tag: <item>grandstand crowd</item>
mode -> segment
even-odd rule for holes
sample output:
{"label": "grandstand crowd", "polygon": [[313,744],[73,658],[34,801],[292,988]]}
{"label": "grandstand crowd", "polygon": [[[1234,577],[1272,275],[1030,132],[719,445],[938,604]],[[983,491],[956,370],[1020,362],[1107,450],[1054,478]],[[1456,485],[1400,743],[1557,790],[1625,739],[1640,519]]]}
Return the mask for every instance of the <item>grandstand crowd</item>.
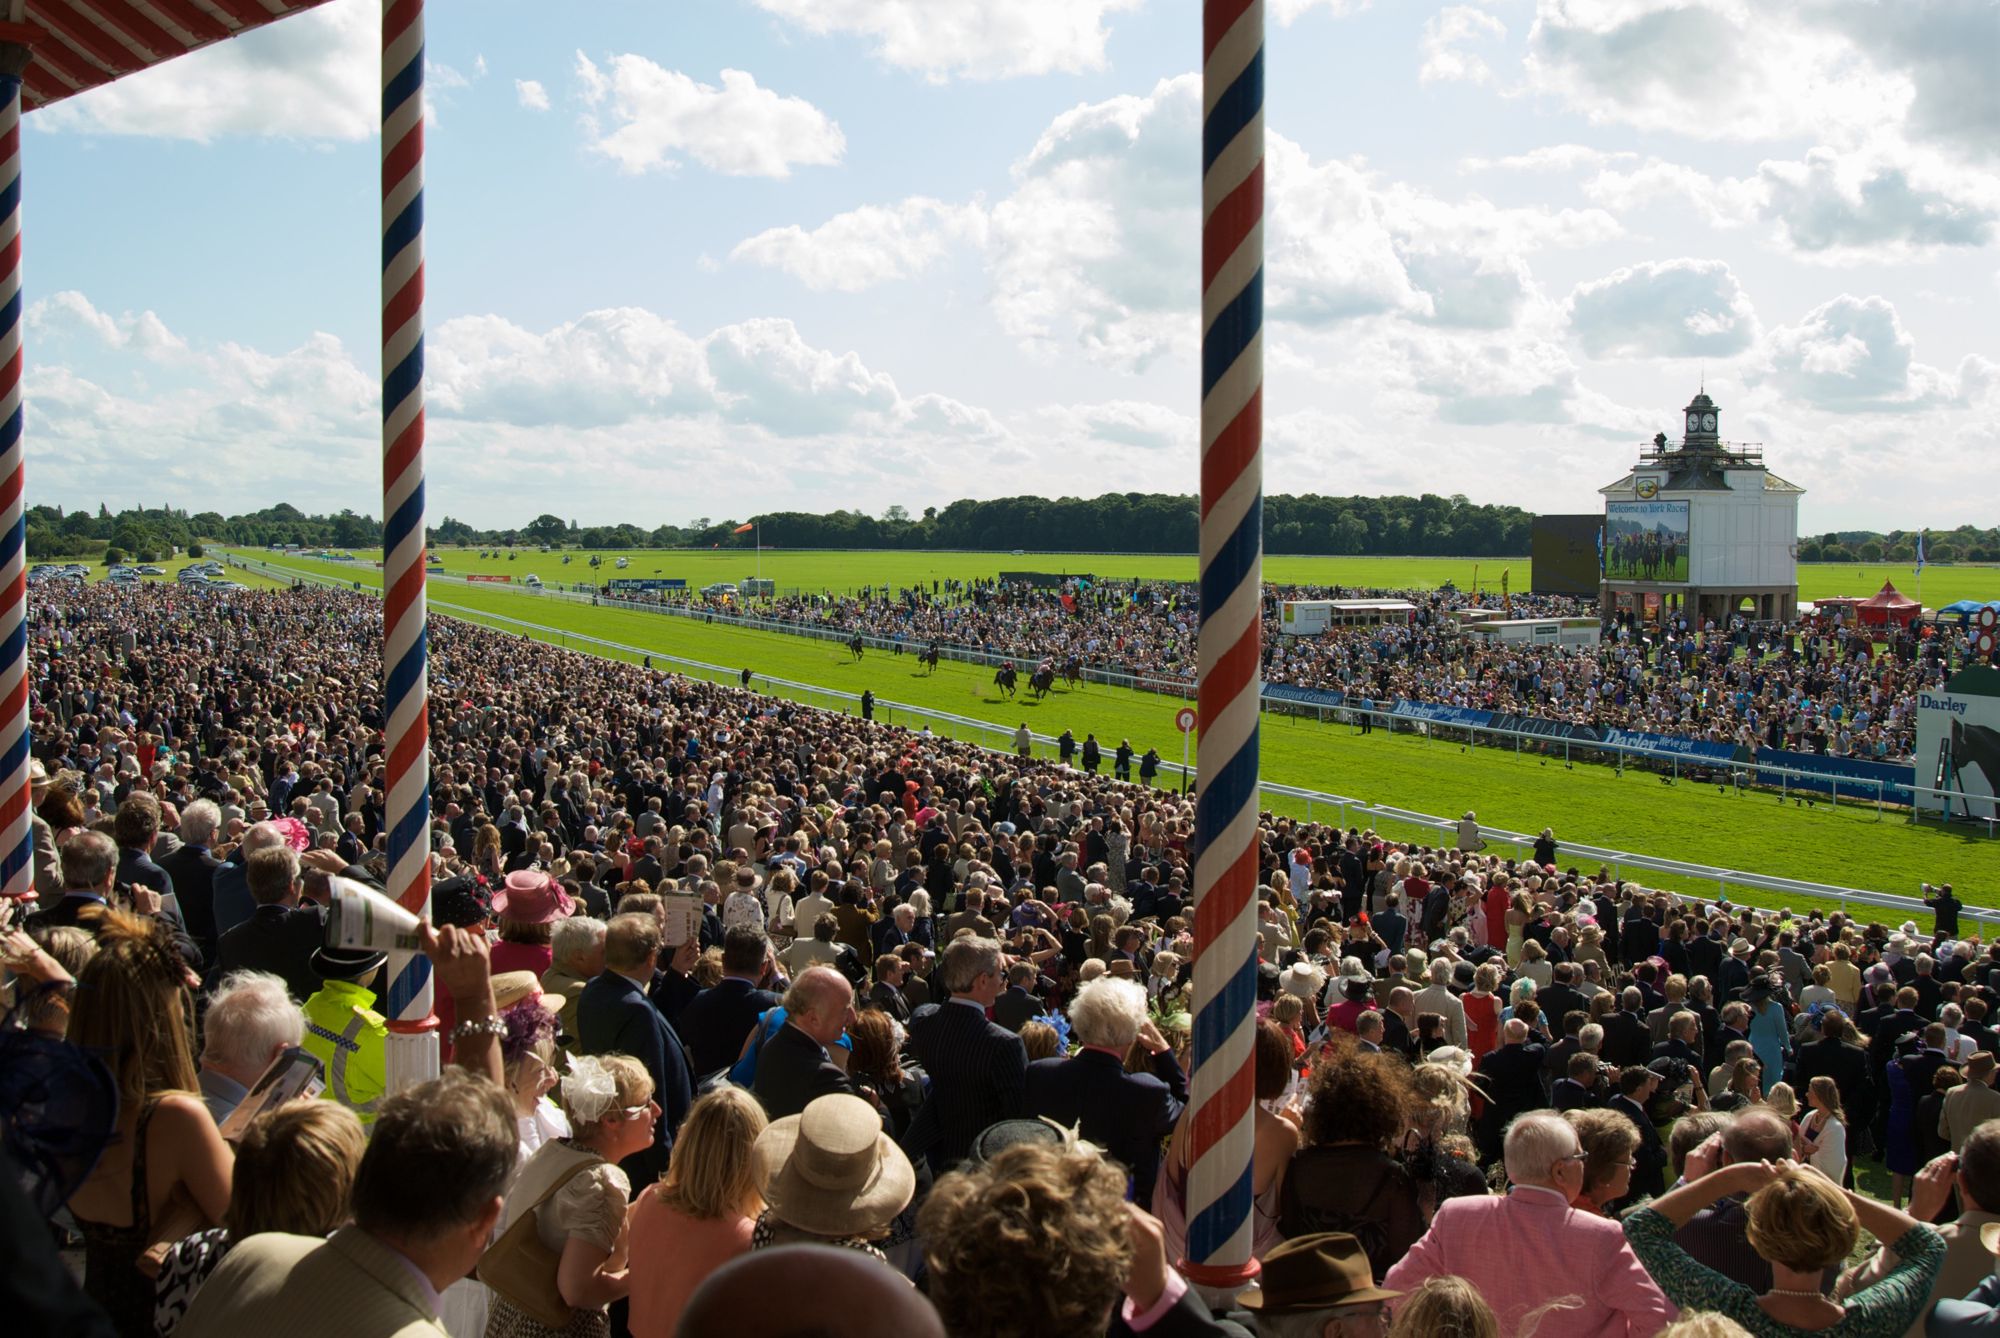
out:
{"label": "grandstand crowd", "polygon": [[[1962,930],[1952,888],[1929,893],[1935,929],[1684,901],[1564,860],[1553,830],[1522,860],[1484,850],[1474,818],[1438,848],[1270,814],[1260,825],[1252,1157],[1244,1234],[1261,1271],[1246,1288],[1188,1268],[1198,1136],[1190,1110],[1193,801],[1180,794],[572,652],[442,618],[430,622],[433,900],[422,949],[433,966],[444,1076],[391,1092],[384,952],[329,940],[329,902],[386,876],[378,603],[315,589],[230,594],[96,585],[54,590],[29,612],[37,902],[17,908],[2,946],[13,995],[0,1060],[8,1309],[34,1335],[696,1335],[1475,1335],[1974,1334],[2000,1324],[2000,1094],[1994,1087],[2000,948]],[[1846,658],[1839,637],[1785,665],[1824,700]],[[279,1102],[262,1085],[311,1058],[324,1092]]]}
{"label": "grandstand crowd", "polygon": [[[1463,633],[1455,616],[1482,598],[1460,591],[1365,591],[1272,587],[1265,596],[1265,682],[1338,692],[1368,702],[1410,701],[1509,713],[1578,725],[1606,726],[1734,744],[1884,761],[1907,759],[1914,751],[1918,692],[1936,689],[1972,655],[1965,630],[1936,625],[1896,629],[1882,642],[1875,629],[1810,617],[1785,626],[1697,625],[1673,618],[1656,636],[1618,625],[1593,648],[1510,642]],[[932,645],[1170,682],[1192,682],[1197,666],[1198,598],[1192,586],[1125,582],[1077,587],[942,583],[935,589],[872,590],[855,595],[790,595],[756,607],[755,615],[791,625],[871,637],[914,648]],[[1283,601],[1364,596],[1403,598],[1417,607],[1407,624],[1344,625],[1310,636],[1281,635]],[[1515,617],[1568,617],[1589,612],[1579,600],[1533,595],[1510,599]],[[666,602],[714,608],[713,600],[693,594],[667,594]]]}

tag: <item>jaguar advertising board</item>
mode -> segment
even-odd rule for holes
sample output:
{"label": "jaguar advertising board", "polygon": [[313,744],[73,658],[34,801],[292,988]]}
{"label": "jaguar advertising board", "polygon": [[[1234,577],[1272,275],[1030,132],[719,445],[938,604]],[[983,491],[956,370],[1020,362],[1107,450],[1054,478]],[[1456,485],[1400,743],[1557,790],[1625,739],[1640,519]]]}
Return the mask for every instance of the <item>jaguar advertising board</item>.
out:
{"label": "jaguar advertising board", "polygon": [[1979,666],[1960,671],[1939,690],[1917,692],[1916,784],[1918,809],[1951,817],[1993,820],[1998,815],[1995,796],[2000,792],[2000,670]]}
{"label": "jaguar advertising board", "polygon": [[1685,583],[1689,578],[1690,504],[1686,501],[1655,501],[1607,502],[1605,522],[1605,576],[1610,582]]}

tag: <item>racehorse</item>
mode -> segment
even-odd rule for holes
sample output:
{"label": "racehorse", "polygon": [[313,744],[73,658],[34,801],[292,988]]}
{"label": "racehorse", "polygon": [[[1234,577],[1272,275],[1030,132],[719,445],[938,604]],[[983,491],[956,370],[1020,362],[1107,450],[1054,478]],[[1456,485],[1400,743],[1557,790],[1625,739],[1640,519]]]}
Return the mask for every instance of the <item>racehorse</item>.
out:
{"label": "racehorse", "polygon": [[1010,699],[1016,695],[1017,687],[1017,672],[1013,665],[1002,665],[996,672],[993,678],[993,683],[1000,692]]}
{"label": "racehorse", "polygon": [[1045,668],[1037,670],[1028,681],[1030,690],[1038,700],[1045,698],[1054,685],[1056,676],[1054,670]]}
{"label": "racehorse", "polygon": [[1080,687],[1082,683],[1080,661],[1077,656],[1071,656],[1064,660],[1061,669],[1061,676],[1064,682],[1073,688]]}
{"label": "racehorse", "polygon": [[940,649],[936,643],[932,643],[917,655],[917,661],[923,667],[927,676],[935,672],[938,666],[940,657]]}
{"label": "racehorse", "polygon": [[852,658],[857,661],[863,658],[864,652],[864,644],[862,639],[858,634],[850,639],[848,645]]}

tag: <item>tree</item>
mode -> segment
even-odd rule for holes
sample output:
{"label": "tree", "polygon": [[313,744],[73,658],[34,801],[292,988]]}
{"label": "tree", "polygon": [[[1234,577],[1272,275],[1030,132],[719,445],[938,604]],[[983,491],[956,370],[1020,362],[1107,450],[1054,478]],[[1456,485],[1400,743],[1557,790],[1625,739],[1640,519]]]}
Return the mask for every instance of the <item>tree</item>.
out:
{"label": "tree", "polygon": [[893,504],[886,509],[882,518],[885,522],[896,524],[907,523],[910,518],[907,509],[899,504]]}
{"label": "tree", "polygon": [[187,548],[187,556],[192,559],[199,559],[205,556],[205,546],[199,543],[192,543]]}
{"label": "tree", "polygon": [[1881,561],[1884,553],[1884,545],[1878,540],[1871,539],[1860,545],[1859,554],[1862,561],[1871,563]]}
{"label": "tree", "polygon": [[569,526],[559,517],[552,514],[545,513],[537,517],[524,528],[523,535],[529,542],[544,544],[553,544],[561,542],[566,535]]}
{"label": "tree", "polygon": [[105,551],[104,559],[107,566],[116,565],[124,562],[126,555],[122,549],[114,545],[108,547]]}

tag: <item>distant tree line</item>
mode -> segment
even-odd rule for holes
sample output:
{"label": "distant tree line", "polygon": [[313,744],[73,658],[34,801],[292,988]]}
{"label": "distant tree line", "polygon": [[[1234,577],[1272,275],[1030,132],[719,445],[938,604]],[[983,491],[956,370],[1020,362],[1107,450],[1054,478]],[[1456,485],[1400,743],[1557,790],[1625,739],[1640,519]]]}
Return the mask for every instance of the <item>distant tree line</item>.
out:
{"label": "distant tree line", "polygon": [[[1798,559],[1809,562],[1914,562],[1917,532],[1897,530],[1884,534],[1848,531],[1801,540]],[[1950,530],[1925,530],[1926,562],[2000,562],[2000,527],[1981,528],[1966,525]]]}
{"label": "distant tree line", "polygon": [[[471,546],[559,545],[594,550],[656,548],[750,548],[756,544],[795,549],[848,549],[1188,553],[1198,548],[1199,509],[1194,497],[1133,492],[1082,498],[1017,497],[961,501],[914,516],[898,505],[875,517],[856,510],[762,513],[739,519],[697,518],[686,524],[585,526],[546,512],[522,527],[480,528],[448,515],[428,531],[432,543]],[[1264,506],[1265,547],[1272,554],[1517,556],[1528,552],[1533,516],[1517,507],[1476,505],[1462,495],[1412,497],[1266,496]],[[172,508],[108,510],[30,507],[25,521],[31,560],[100,555],[109,547],[142,561],[207,540],[245,547],[281,544],[348,549],[380,546],[381,523],[351,510],[317,516],[284,503],[237,516]],[[1906,561],[1914,558],[1915,531],[1881,533],[1845,531],[1804,539],[1798,555],[1802,561]],[[2000,528],[1927,531],[1926,548],[1929,561],[2000,562]]]}

